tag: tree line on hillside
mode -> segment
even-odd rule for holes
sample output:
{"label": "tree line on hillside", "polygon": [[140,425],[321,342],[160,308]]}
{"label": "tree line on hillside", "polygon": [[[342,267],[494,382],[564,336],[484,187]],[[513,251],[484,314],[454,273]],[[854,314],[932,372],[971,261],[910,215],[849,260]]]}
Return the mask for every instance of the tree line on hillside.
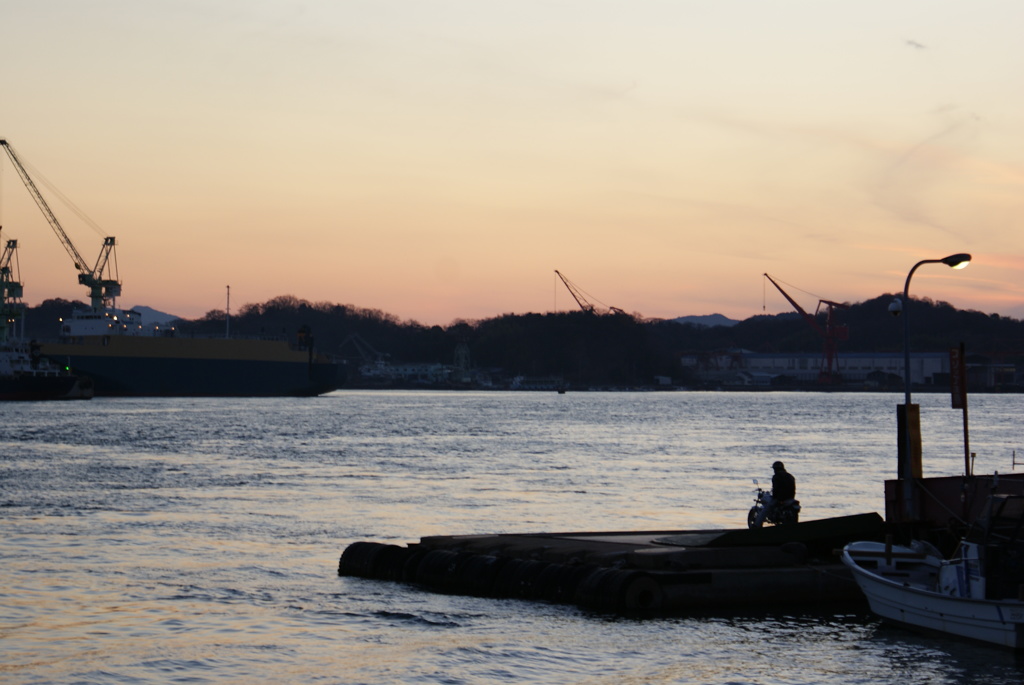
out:
{"label": "tree line on hillside", "polygon": [[[741,349],[757,352],[821,352],[823,337],[798,314],[757,315],[731,326],[708,327],[666,320],[645,319],[621,313],[601,315],[579,311],[552,313],[508,314],[474,321],[457,320],[446,326],[425,325],[376,310],[347,305],[311,302],[283,295],[260,304],[247,304],[229,318],[232,336],[278,336],[293,339],[302,327],[310,329],[318,351],[344,358],[354,366],[376,359],[397,363],[453,363],[457,348],[468,349],[473,368],[501,370],[506,375],[563,377],[568,383],[592,385],[647,385],[658,375],[680,380],[682,355],[705,354]],[[1024,321],[975,311],[958,310],[947,303],[915,298],[911,304],[911,348],[918,352],[940,352],[964,342],[969,355],[981,355],[1016,364],[1024,361]],[[849,338],[839,343],[839,352],[901,352],[904,322],[887,311],[893,295],[884,295],[836,312],[837,319],[849,328]],[[68,316],[73,307],[86,307],[84,303],[49,299],[26,312],[26,336],[38,339],[56,338],[59,318]],[[215,309],[198,319],[177,321],[177,335],[224,335],[229,324],[225,312]]]}

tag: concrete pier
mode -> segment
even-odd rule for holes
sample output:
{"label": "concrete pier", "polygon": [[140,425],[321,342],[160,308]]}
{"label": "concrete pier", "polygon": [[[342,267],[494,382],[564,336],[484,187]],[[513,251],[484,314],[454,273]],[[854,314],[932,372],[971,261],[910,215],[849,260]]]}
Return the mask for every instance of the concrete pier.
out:
{"label": "concrete pier", "polygon": [[865,514],[749,530],[646,531],[429,536],[406,546],[357,541],[344,550],[339,562],[339,575],[412,583],[432,591],[488,597],[512,597],[574,604],[586,609],[619,613],[681,613],[722,609],[735,610],[862,601],[862,594],[833,552],[852,540],[883,540],[885,531],[883,519],[878,514]]}

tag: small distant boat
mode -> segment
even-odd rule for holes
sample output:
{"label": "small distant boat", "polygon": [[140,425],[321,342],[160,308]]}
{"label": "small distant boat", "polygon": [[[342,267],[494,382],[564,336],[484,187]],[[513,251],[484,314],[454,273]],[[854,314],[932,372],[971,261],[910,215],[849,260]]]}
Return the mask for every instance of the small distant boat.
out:
{"label": "small distant boat", "polygon": [[876,542],[854,542],[845,546],[841,557],[868,600],[872,612],[883,618],[912,627],[949,634],[1015,649],[1024,649],[1024,547],[1020,539],[1024,497],[1000,495],[992,497],[987,518],[979,540],[963,540],[953,558],[945,559],[928,543],[913,543],[909,547]]}
{"label": "small distant boat", "polygon": [[38,345],[21,341],[11,341],[0,345],[0,401],[20,401],[74,399],[89,399],[93,396],[92,385],[88,378],[79,376],[41,356]]}

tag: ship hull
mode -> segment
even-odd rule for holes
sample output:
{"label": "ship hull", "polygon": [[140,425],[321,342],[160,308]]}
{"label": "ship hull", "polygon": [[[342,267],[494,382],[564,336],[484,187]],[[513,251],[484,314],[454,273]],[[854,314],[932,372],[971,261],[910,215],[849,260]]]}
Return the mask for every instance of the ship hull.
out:
{"label": "ship hull", "polygon": [[79,378],[72,376],[27,376],[0,377],[0,401],[35,401],[65,399],[75,399],[83,396],[74,394]]}
{"label": "ship hull", "polygon": [[192,396],[237,397],[313,396],[336,390],[343,383],[342,367],[328,358],[289,346],[285,341],[126,336],[85,336],[58,343],[42,344],[42,354],[70,367],[74,373],[92,379],[94,396]]}

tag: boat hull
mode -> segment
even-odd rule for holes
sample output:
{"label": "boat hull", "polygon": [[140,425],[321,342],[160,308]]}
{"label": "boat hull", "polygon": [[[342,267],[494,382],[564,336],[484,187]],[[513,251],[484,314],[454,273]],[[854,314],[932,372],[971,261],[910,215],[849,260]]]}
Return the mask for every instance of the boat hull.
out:
{"label": "boat hull", "polygon": [[76,376],[58,375],[49,376],[26,376],[0,377],[0,401],[32,401],[86,398],[75,392],[79,380]]}
{"label": "boat hull", "polygon": [[344,380],[340,365],[322,356],[289,346],[287,341],[117,336],[86,336],[66,342],[43,344],[42,354],[71,368],[76,374],[90,378],[95,396],[222,396],[227,397],[314,396],[338,389]]}
{"label": "boat hull", "polygon": [[[904,560],[904,573],[893,564],[886,564],[885,544],[863,542],[850,544],[843,550],[842,559],[865,595],[872,611],[880,617],[912,627],[945,633],[1016,649],[1024,649],[1024,602],[1013,600],[993,600],[947,596],[912,583],[914,559],[924,557],[905,547],[892,547],[893,555]],[[873,558],[878,565],[877,571],[865,567],[865,561]]]}
{"label": "boat hull", "polygon": [[34,341],[30,343],[20,339],[6,341],[0,345],[0,401],[33,401],[79,399],[88,399],[92,397],[91,381],[75,374],[65,367],[42,357],[38,346]]}

